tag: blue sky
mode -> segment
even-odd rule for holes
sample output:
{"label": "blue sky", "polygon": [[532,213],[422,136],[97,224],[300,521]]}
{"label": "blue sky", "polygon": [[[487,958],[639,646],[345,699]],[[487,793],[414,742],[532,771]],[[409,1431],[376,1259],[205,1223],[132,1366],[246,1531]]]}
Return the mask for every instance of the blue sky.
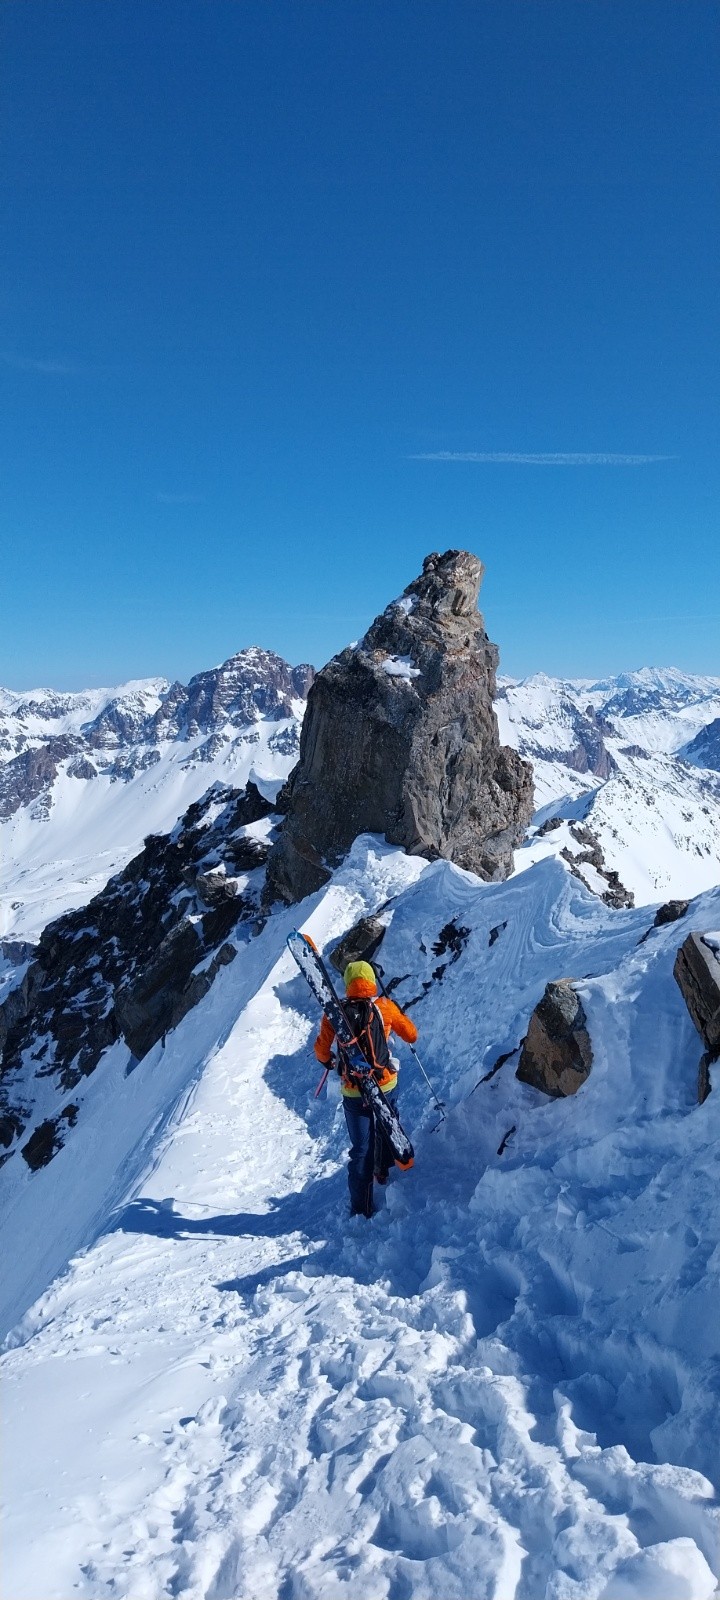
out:
{"label": "blue sky", "polygon": [[[0,682],[20,688],[44,682],[71,689],[157,673],[184,678],[252,642],[321,664],[414,576],[429,549],[472,548],[488,566],[482,605],[505,671],[595,675],[655,663],[720,674],[720,561],[718,557],[718,165],[720,12],[703,0],[442,0],[140,0],[29,0],[0,7],[4,84],[0,161],[2,189]],[[580,462],[491,459],[560,455]],[[633,464],[587,457],[665,457]]]}

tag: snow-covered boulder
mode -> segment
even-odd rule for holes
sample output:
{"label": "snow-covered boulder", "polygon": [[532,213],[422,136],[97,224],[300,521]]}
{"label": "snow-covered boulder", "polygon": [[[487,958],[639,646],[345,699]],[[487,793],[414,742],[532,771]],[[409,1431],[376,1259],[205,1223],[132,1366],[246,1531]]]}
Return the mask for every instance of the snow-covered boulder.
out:
{"label": "snow-covered boulder", "polygon": [[589,1076],[593,1055],[585,1011],[579,996],[569,980],[561,979],[547,984],[543,997],[532,1014],[516,1073],[518,1078],[554,1098],[575,1094]]}

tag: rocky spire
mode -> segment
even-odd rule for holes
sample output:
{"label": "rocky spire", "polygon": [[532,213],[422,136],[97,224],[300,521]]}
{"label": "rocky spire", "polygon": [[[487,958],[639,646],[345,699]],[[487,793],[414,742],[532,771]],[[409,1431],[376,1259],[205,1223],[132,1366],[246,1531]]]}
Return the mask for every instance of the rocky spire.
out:
{"label": "rocky spire", "polygon": [[280,840],[269,858],[268,891],[292,903],[320,887],[358,834],[367,831],[383,833],[389,842],[430,858],[445,857],[489,880],[502,879],[511,871],[513,846],[520,840],[533,810],[532,768],[511,749],[501,746],[493,706],[498,650],[488,639],[477,605],[484,567],[471,553],[454,550],[426,557],[421,575],[375,620],[360,644],[345,649],[318,674],[311,689],[302,732],[299,759],[280,800],[287,813]]}

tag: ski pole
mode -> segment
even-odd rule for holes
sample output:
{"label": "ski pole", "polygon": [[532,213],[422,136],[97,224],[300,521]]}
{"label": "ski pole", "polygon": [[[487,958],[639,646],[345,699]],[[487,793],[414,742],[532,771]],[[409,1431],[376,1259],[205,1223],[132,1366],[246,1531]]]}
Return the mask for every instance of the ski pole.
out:
{"label": "ski pole", "polygon": [[329,1075],[329,1068],[326,1067],[314,1093],[314,1098],[318,1098],[322,1091]]}
{"label": "ski pole", "polygon": [[[413,1045],[403,1040],[412,1054],[419,1069],[430,1090],[435,1105],[441,1114],[441,1120],[445,1120],[444,1113],[445,1102],[441,1101],[436,1093],[420,1058]],[[381,991],[386,998],[391,998],[381,976],[382,970],[375,963],[375,971]]]}
{"label": "ski pole", "polygon": [[408,1043],[408,1047],[416,1062],[430,1090],[435,1106],[441,1113],[442,1120],[444,1120],[444,1109],[445,1103],[438,1098],[436,1093],[425,1069],[413,1045]]}

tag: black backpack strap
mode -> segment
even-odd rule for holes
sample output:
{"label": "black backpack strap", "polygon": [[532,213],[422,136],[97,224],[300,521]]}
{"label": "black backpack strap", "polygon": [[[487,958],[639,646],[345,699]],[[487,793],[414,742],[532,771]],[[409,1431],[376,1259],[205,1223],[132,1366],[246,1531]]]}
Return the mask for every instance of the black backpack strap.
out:
{"label": "black backpack strap", "polygon": [[[382,1018],[376,1006],[368,999],[346,1001],[344,1009],[353,1030],[354,1040],[362,1052],[369,1065],[382,1071],[389,1065],[390,1057]],[[340,1056],[345,1062],[342,1046],[339,1046]]]}

